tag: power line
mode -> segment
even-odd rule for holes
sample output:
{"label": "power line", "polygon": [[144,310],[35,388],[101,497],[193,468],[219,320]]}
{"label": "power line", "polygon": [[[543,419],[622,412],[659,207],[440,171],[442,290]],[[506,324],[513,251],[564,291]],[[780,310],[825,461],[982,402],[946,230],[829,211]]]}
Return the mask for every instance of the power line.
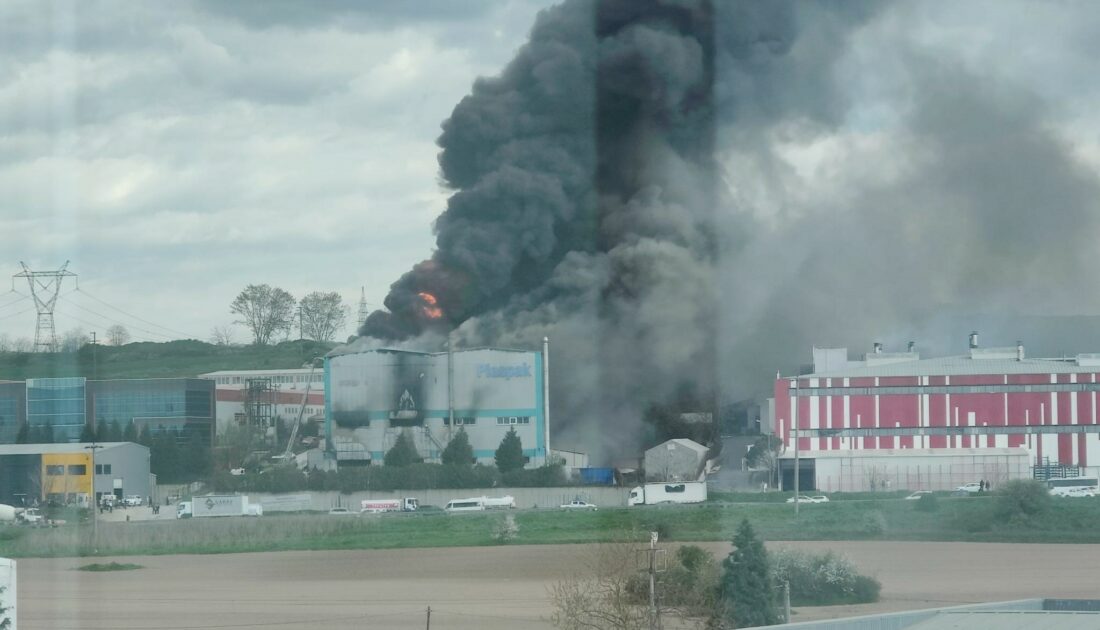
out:
{"label": "power line", "polygon": [[139,331],[149,334],[168,339],[176,338],[160,332],[148,330],[143,328],[122,322],[117,319],[87,308],[71,300],[66,300],[66,303],[90,314],[101,318],[113,324],[128,326],[133,329]]}
{"label": "power line", "polygon": [[163,326],[129,313],[83,290],[80,290],[81,294],[90,298],[116,311],[133,319],[155,327],[175,334],[182,335],[186,338],[198,339],[199,337],[188,333]]}
{"label": "power line", "polygon": [[0,316],[0,320],[8,319],[14,317],[28,313],[35,310],[35,307],[31,307],[31,308],[20,311],[6,315]]}
{"label": "power line", "polygon": [[[0,309],[3,309],[12,306],[30,298],[27,296],[22,294],[18,294],[21,296],[5,304],[0,305]],[[14,291],[13,291],[10,293],[19,293]]]}
{"label": "power line", "polygon": [[[112,324],[120,324],[122,323],[112,319],[71,302],[67,302],[68,304],[89,312],[91,315],[99,317]],[[102,327],[103,323],[94,323],[83,320],[69,313],[64,313],[66,317],[82,324],[96,328]],[[168,340],[173,340],[172,336],[131,326],[135,330]]]}

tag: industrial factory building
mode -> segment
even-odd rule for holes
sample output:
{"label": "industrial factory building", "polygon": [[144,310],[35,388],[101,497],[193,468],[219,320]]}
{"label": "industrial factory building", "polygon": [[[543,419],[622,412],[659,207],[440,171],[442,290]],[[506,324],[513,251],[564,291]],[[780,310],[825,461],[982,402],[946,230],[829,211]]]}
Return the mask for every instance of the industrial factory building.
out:
{"label": "industrial factory building", "polygon": [[47,501],[88,505],[93,498],[97,503],[104,494],[112,494],[120,499],[127,495],[152,496],[156,479],[150,472],[150,453],[147,447],[129,442],[109,442],[96,445],[93,465],[92,444],[82,443],[48,444],[16,444],[0,446],[0,503],[12,505],[30,505]]}
{"label": "industrial factory building", "polygon": [[208,380],[180,378],[147,379],[89,380],[82,377],[42,378],[0,383],[0,444],[14,444],[23,424],[40,431],[48,427],[54,442],[76,442],[87,423],[94,427],[116,423],[123,429],[132,422],[138,430],[158,431],[165,430],[197,435],[208,443],[212,440],[215,414],[214,383]]}
{"label": "industrial factory building", "polygon": [[200,378],[213,381],[215,386],[217,431],[221,432],[232,423],[245,424],[251,420],[253,424],[264,424],[264,419],[254,416],[267,414],[287,421],[295,419],[300,411],[305,397],[304,419],[323,415],[325,392],[322,369],[312,370],[308,367],[293,369],[249,370],[229,370],[212,372],[199,375]]}
{"label": "industrial factory building", "polygon": [[922,359],[912,343],[906,352],[884,352],[880,343],[860,360],[849,360],[846,348],[814,349],[812,374],[778,378],[775,383],[774,426],[785,447],[781,467],[786,488],[792,484],[797,418],[797,449],[800,460],[799,486],[808,488],[858,490],[891,487],[896,488],[949,489],[964,483],[982,480],[994,482],[1031,474],[1031,467],[1077,471],[1100,465],[1100,427],[1097,423],[1097,393],[1100,389],[1100,355],[1091,353],[1056,359],[1027,359],[1023,345],[1003,348],[981,348],[974,332],[965,355]]}
{"label": "industrial factory building", "polygon": [[335,350],[325,360],[325,438],[327,453],[342,466],[379,463],[401,433],[407,433],[413,440],[419,455],[427,461],[438,461],[451,436],[460,429],[466,431],[478,462],[491,464],[502,439],[511,428],[517,431],[530,466],[546,462],[549,437],[546,391],[545,350],[541,352],[498,349],[475,349],[433,353],[385,349],[358,349],[352,346]]}

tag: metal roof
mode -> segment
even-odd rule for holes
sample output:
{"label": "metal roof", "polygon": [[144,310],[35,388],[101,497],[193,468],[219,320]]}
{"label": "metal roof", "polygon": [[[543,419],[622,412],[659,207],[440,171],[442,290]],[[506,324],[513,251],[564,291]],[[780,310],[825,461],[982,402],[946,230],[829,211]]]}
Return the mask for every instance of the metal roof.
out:
{"label": "metal roof", "polygon": [[968,356],[952,356],[935,358],[885,363],[876,365],[867,365],[861,362],[854,362],[848,367],[800,376],[805,378],[872,377],[907,376],[938,376],[997,374],[1099,373],[1100,367],[1078,364],[1075,359],[998,359],[972,358]]}
{"label": "metal roof", "polygon": [[972,630],[977,629],[994,630],[1094,630],[1100,627],[1100,613],[1092,612],[1030,611],[942,611],[931,618],[906,627],[906,630]]}
{"label": "metal roof", "polygon": [[[45,443],[43,444],[14,444],[0,445],[0,456],[7,455],[28,455],[74,453],[84,452],[85,448],[92,445],[92,443]],[[147,448],[139,444],[128,442],[103,442],[95,444],[105,450],[126,445],[132,445]]]}

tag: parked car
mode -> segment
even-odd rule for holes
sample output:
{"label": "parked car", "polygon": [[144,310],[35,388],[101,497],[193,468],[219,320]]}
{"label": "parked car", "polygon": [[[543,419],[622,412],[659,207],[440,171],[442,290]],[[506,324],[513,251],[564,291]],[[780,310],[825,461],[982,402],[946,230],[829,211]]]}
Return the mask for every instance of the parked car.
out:
{"label": "parked car", "polygon": [[123,500],[123,505],[129,507],[137,507],[141,506],[144,502],[143,498],[138,495],[127,495]]}
{"label": "parked car", "polygon": [[328,511],[328,515],[349,516],[358,516],[359,512],[354,512],[345,507],[334,507]]}
{"label": "parked car", "polygon": [[825,503],[829,502],[829,497],[822,495],[811,496],[811,502],[816,503]]}
{"label": "parked car", "polygon": [[980,493],[984,489],[983,485],[979,482],[971,482],[958,487],[957,486],[956,490],[973,494]]}
{"label": "parked car", "polygon": [[918,500],[925,496],[933,495],[932,491],[920,490],[921,491],[916,491],[904,498],[907,500]]}
{"label": "parked car", "polygon": [[596,505],[584,501],[580,499],[576,499],[566,504],[560,505],[561,509],[576,510],[590,510],[594,511],[598,509]]}
{"label": "parked car", "polygon": [[792,496],[785,501],[788,503],[795,503],[797,498],[797,503],[813,503],[815,502],[812,497],[805,495],[800,495],[796,497]]}

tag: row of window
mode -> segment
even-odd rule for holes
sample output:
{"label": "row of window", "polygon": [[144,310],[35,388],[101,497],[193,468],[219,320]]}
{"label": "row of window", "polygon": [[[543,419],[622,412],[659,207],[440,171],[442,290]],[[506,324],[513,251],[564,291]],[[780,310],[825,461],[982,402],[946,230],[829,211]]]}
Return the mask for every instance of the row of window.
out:
{"label": "row of window", "polygon": [[216,384],[225,385],[239,385],[243,384],[248,380],[255,380],[259,378],[269,378],[272,384],[307,383],[305,382],[320,383],[324,380],[322,374],[314,374],[311,378],[306,375],[278,375],[267,377],[253,377],[231,376],[215,377]]}
{"label": "row of window", "polygon": [[112,474],[112,464],[95,464],[95,473],[98,475],[108,475]]}
{"label": "row of window", "polygon": [[87,469],[86,465],[81,464],[79,465],[46,465],[46,474],[49,476],[62,476],[67,474],[74,476],[82,476],[87,474]]}
{"label": "row of window", "polygon": [[854,387],[831,387],[801,388],[797,390],[799,397],[822,396],[910,395],[1016,393],[1083,392],[1100,392],[1100,383],[1059,383],[1057,384],[1025,384],[969,385],[904,386]]}
{"label": "row of window", "polygon": [[497,425],[525,425],[530,423],[531,417],[527,416],[512,416],[508,417],[497,417]]}

